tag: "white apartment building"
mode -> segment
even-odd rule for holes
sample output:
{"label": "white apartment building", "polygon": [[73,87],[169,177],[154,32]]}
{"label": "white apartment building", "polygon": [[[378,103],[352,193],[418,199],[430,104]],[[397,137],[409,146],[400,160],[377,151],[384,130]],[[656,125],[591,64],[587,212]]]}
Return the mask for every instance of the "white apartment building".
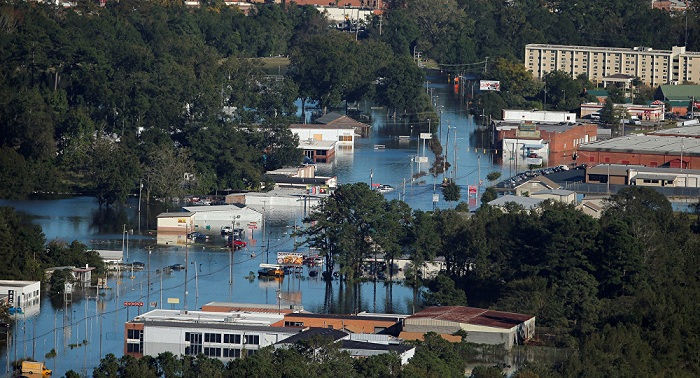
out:
{"label": "white apartment building", "polygon": [[40,281],[0,280],[0,298],[3,298],[2,302],[10,308],[18,309],[17,312],[12,311],[12,313],[22,313],[26,315],[33,315],[39,313],[40,309],[41,295],[41,285]]}
{"label": "white apartment building", "polygon": [[684,46],[676,46],[669,50],[656,50],[649,47],[620,48],[604,47],[536,44],[528,44],[525,48],[525,66],[536,77],[542,79],[547,73],[557,70],[569,73],[574,78],[581,74],[586,74],[590,80],[597,84],[603,82],[606,77],[619,74],[637,77],[644,83],[654,87],[664,84],[681,84],[685,82],[700,83],[700,52],[686,52]]}

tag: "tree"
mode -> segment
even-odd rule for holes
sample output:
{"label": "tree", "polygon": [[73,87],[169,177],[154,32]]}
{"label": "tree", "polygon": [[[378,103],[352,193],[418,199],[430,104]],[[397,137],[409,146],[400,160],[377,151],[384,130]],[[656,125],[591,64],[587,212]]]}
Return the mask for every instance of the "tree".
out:
{"label": "tree", "polygon": [[445,200],[449,202],[454,202],[459,201],[461,196],[460,192],[460,188],[454,181],[450,181],[445,185],[444,185],[442,189],[443,195]]}
{"label": "tree", "polygon": [[438,275],[427,283],[427,286],[430,291],[423,294],[424,302],[424,306],[467,306],[467,299],[464,291],[455,287],[455,282],[447,276],[443,275]]}
{"label": "tree", "polygon": [[99,204],[111,205],[115,203],[124,203],[129,192],[137,186],[140,169],[137,157],[123,145],[115,143],[107,138],[98,138],[94,143],[93,148],[90,154],[91,159],[89,169],[90,175]]}
{"label": "tree", "polygon": [[311,226],[295,234],[304,238],[303,243],[320,250],[327,260],[326,267],[328,273],[332,273],[333,266],[337,263],[341,266],[341,272],[351,280],[359,278],[362,261],[373,249],[373,242],[376,237],[385,242],[389,240],[378,231],[384,223],[386,201],[380,193],[370,189],[368,185],[364,183],[340,185],[328,198],[324,198],[316,209],[305,219],[306,224],[311,222]]}
{"label": "tree", "polygon": [[498,198],[498,195],[496,190],[492,187],[487,187],[481,197],[481,201],[482,205],[487,204],[492,201]]}

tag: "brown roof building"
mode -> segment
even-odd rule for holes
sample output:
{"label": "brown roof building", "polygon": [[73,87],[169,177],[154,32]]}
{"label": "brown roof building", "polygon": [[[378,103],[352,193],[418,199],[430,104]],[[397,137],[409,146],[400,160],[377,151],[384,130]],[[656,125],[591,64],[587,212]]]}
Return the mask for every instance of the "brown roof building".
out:
{"label": "brown roof building", "polygon": [[533,337],[535,329],[535,316],[470,307],[456,306],[445,306],[443,307],[431,307],[417,313],[405,319],[403,331],[399,337],[405,339],[410,339],[417,334],[422,335],[428,332],[436,332],[448,340],[453,341],[457,338],[456,333],[461,330],[466,331],[466,341],[471,343],[495,345],[501,344],[508,350],[517,344],[521,344],[526,340]]}

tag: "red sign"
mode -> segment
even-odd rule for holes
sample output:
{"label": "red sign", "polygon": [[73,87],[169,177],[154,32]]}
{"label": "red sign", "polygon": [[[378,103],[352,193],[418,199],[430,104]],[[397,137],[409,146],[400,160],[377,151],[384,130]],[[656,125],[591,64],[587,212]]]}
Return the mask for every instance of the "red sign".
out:
{"label": "red sign", "polygon": [[145,304],[142,302],[131,302],[125,301],[124,304],[124,306],[131,307],[141,307]]}
{"label": "red sign", "polygon": [[694,108],[700,108],[700,102],[694,102]]}
{"label": "red sign", "polygon": [[477,186],[473,185],[469,185],[468,188],[468,192],[471,196],[473,194],[476,195],[477,193]]}

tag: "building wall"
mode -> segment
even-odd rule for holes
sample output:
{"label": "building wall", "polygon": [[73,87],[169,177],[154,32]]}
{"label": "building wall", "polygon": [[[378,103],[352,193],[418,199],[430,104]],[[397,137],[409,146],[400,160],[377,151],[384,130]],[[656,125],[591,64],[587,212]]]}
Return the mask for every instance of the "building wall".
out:
{"label": "building wall", "polygon": [[184,234],[188,231],[190,232],[194,230],[194,220],[193,218],[194,214],[189,216],[185,215],[157,217],[157,232],[174,233],[179,233]]}
{"label": "building wall", "polygon": [[[295,328],[287,332],[267,331],[262,327],[258,330],[247,330],[235,329],[207,328],[206,324],[194,324],[190,327],[170,327],[166,325],[150,325],[146,323],[125,323],[125,354],[127,349],[127,335],[129,329],[136,329],[140,326],[143,331],[143,355],[155,356],[164,352],[170,352],[176,355],[185,355],[187,345],[192,347],[193,343],[185,341],[185,334],[189,332],[202,334],[201,346],[204,352],[204,348],[220,349],[219,355],[209,355],[209,357],[217,358],[223,361],[228,361],[235,358],[224,357],[223,348],[240,350],[242,356],[248,351],[255,351],[280,341],[298,332]],[[240,343],[225,343],[224,334],[240,336]],[[206,341],[206,334],[220,335],[220,341]],[[245,343],[245,336],[257,337],[258,344]],[[140,353],[127,353],[138,358]]]}
{"label": "building wall", "polygon": [[513,151],[514,147],[517,155],[517,167],[524,167],[528,165],[522,148],[527,144],[543,144],[543,148],[537,151],[538,155],[543,159],[542,165],[546,166],[569,165],[575,163],[574,154],[577,150],[579,145],[597,140],[597,125],[593,124],[583,124],[571,127],[561,132],[541,130],[538,130],[539,135],[539,139],[522,139],[516,138],[517,130],[513,129],[509,130],[500,130],[498,138],[502,145],[504,162],[510,161],[511,157],[515,158]]}
{"label": "building wall", "polygon": [[32,312],[30,308],[35,309],[39,307],[41,300],[41,285],[40,281],[24,281],[2,280],[0,283],[0,296],[7,296],[9,291],[10,290],[14,290],[14,301],[11,306],[23,309],[25,313]]}
{"label": "building wall", "polygon": [[593,124],[583,124],[572,128],[560,133],[554,132],[541,131],[542,138],[549,141],[549,152],[548,161],[550,166],[555,166],[564,164],[569,165],[575,163],[574,154],[577,150],[579,145],[597,140],[597,125]]}
{"label": "building wall", "polygon": [[354,129],[351,128],[347,129],[325,129],[321,128],[317,129],[297,128],[290,128],[291,132],[299,136],[300,141],[305,140],[317,140],[337,142],[337,145],[347,145],[354,146]]}
{"label": "building wall", "polygon": [[[583,164],[594,165],[601,163],[606,163],[630,165],[642,165],[650,167],[658,167],[670,162],[670,168],[680,168],[680,154],[672,154],[630,153],[602,151],[579,151],[578,153],[578,162]],[[700,156],[691,156],[683,155],[683,161],[686,162],[683,167],[689,169],[696,169],[700,168]]]}
{"label": "building wall", "polygon": [[345,318],[341,319],[334,318],[310,317],[306,317],[294,316],[294,314],[285,315],[285,326],[290,326],[292,323],[294,326],[303,327],[332,328],[338,330],[347,329],[354,333],[375,333],[387,328],[394,326],[396,322],[392,320],[373,320]]}

